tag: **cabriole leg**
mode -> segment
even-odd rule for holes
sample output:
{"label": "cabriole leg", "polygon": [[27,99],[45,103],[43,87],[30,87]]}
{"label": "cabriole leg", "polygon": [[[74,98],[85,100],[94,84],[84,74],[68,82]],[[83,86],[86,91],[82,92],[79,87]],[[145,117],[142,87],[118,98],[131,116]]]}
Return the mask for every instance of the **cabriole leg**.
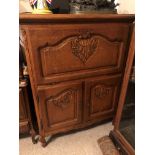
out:
{"label": "cabriole leg", "polygon": [[36,133],[34,129],[31,129],[30,132],[32,140],[32,143],[35,144],[37,143],[37,140],[35,139],[36,135]]}
{"label": "cabriole leg", "polygon": [[42,147],[44,147],[48,144],[47,143],[44,136],[40,136],[40,140]]}

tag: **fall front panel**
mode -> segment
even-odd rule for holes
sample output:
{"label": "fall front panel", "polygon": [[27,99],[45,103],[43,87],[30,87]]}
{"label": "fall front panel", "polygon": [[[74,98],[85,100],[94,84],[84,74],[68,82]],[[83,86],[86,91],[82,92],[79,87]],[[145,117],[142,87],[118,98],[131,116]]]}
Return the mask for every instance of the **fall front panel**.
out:
{"label": "fall front panel", "polygon": [[125,62],[126,50],[129,37],[128,35],[130,31],[130,25],[127,23],[118,23],[82,24],[72,24],[74,25],[66,24],[32,25],[28,26],[27,32],[30,56],[33,63],[33,70],[35,77],[37,84],[43,84],[52,82],[65,81],[74,79],[79,78],[89,77],[93,75],[99,75],[109,73],[118,72],[122,72],[124,63]]}

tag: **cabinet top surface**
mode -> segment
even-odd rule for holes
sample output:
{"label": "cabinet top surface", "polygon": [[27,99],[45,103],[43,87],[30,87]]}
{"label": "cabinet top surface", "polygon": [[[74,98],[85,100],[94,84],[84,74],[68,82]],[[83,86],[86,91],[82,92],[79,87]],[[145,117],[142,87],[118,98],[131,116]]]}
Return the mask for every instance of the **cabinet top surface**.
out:
{"label": "cabinet top surface", "polygon": [[73,21],[78,22],[86,22],[93,21],[95,22],[100,21],[107,22],[105,21],[122,22],[134,22],[135,19],[135,15],[133,14],[43,14],[45,15],[37,14],[25,13],[21,13],[19,16],[19,20],[20,24],[25,23],[45,23],[60,22],[64,23],[65,22],[69,22]]}

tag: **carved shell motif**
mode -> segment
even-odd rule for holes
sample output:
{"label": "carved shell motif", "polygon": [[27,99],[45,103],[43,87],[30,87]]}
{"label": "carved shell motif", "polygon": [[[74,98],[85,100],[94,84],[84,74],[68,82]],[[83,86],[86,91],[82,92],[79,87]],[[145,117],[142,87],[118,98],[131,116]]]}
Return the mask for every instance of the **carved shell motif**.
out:
{"label": "carved shell motif", "polygon": [[107,95],[110,93],[110,89],[105,87],[104,85],[100,85],[96,86],[94,90],[95,94],[96,97],[100,99],[102,99]]}
{"label": "carved shell motif", "polygon": [[97,38],[93,38],[89,32],[85,33],[77,37],[72,41],[71,42],[72,53],[76,56],[84,63],[86,63],[86,62],[89,58],[95,51],[97,47],[98,41],[98,39]]}
{"label": "carved shell motif", "polygon": [[54,97],[51,97],[49,101],[48,99],[48,103],[51,103],[60,108],[63,110],[65,108],[71,103],[72,96],[73,94],[73,90],[69,90],[65,91],[61,93]]}

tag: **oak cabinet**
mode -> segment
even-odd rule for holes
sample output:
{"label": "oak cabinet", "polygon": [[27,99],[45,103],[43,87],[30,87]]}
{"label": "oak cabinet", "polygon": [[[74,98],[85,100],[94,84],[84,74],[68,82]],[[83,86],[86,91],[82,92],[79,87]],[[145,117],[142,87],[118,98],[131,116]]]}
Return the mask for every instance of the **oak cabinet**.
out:
{"label": "oak cabinet", "polygon": [[36,135],[36,131],[34,127],[34,118],[33,116],[30,108],[31,108],[32,103],[31,103],[32,101],[30,97],[30,93],[29,95],[30,89],[28,80],[24,79],[20,79],[19,84],[19,133],[20,135],[24,134],[28,134],[28,133],[30,134],[32,138],[32,142],[35,143],[36,143],[35,137]]}
{"label": "oak cabinet", "polygon": [[26,106],[26,105],[30,104],[29,103],[27,95],[26,88],[19,88],[19,121],[20,119],[19,127],[20,125],[19,130],[20,133],[25,133],[30,131],[29,121],[28,116],[28,112],[30,112],[26,110],[28,110]]}
{"label": "oak cabinet", "polygon": [[[19,118],[21,120],[23,120],[27,118],[27,115],[25,109],[26,109],[25,104],[28,104],[26,103],[25,103],[27,99],[26,96],[25,94],[24,96],[24,89],[20,88],[19,89],[19,113],[20,111]],[[25,98],[25,99],[24,100],[24,98]]]}
{"label": "oak cabinet", "polygon": [[117,106],[118,98],[126,61],[128,55],[128,51],[130,40],[134,19],[134,15],[98,15],[72,15],[44,15],[20,14],[20,20],[21,40],[23,40],[25,48],[33,95],[39,130],[40,140],[43,146],[46,146],[45,136],[51,135],[57,133],[85,127],[98,122],[113,118]]}

